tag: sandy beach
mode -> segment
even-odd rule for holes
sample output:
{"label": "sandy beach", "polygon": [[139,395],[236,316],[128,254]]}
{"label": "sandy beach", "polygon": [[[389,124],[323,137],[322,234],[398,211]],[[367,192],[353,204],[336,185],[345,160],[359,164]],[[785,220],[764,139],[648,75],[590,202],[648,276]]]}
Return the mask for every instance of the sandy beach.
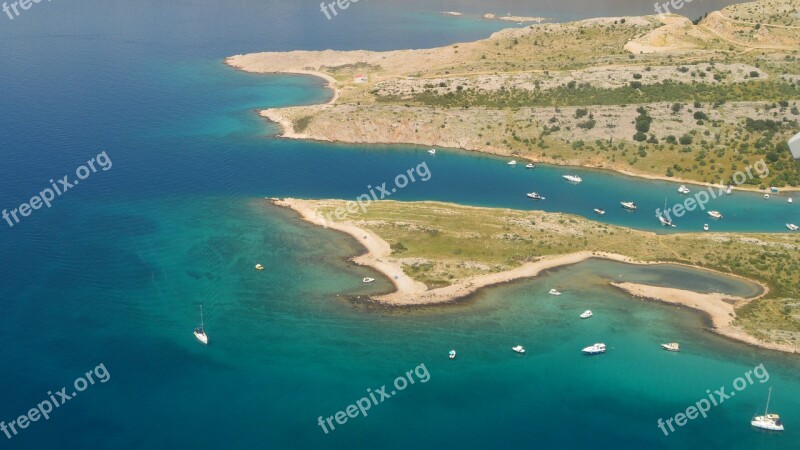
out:
{"label": "sandy beach", "polygon": [[708,317],[712,326],[712,331],[722,336],[762,348],[791,353],[796,353],[795,346],[765,342],[750,335],[732,324],[736,317],[736,308],[758,297],[747,299],[718,293],[708,294],[703,294],[691,291],[631,283],[619,283],[611,282],[610,284],[637,298],[659,301],[675,305],[684,306],[699,311]]}
{"label": "sandy beach", "polygon": [[[353,258],[354,263],[378,270],[393,282],[396,291],[387,294],[374,296],[372,300],[389,305],[400,306],[427,305],[450,303],[469,296],[486,287],[521,279],[534,277],[546,270],[582,262],[592,257],[631,264],[646,265],[661,264],[657,262],[642,262],[622,255],[603,252],[583,251],[561,255],[543,257],[536,261],[527,263],[511,270],[474,276],[444,287],[432,289],[405,274],[401,264],[391,256],[391,245],[375,234],[348,222],[333,222],[326,219],[305,199],[267,199],[274,205],[294,210],[307,222],[339,231],[350,235],[365,247],[366,253]],[[684,290],[629,283],[613,283],[609,283],[637,298],[651,299],[694,309],[708,316],[712,324],[712,331],[728,338],[763,348],[793,353],[796,349],[792,346],[763,342],[733,325],[737,307],[767,294],[770,290],[762,284],[763,292],[756,297],[744,298],[721,294],[705,294]]]}

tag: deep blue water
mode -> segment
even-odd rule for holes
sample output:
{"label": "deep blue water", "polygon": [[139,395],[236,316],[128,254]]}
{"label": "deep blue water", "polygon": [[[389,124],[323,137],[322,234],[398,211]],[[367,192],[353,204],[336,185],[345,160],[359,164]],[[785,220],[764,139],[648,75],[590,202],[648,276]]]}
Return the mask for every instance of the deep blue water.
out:
{"label": "deep blue water", "polygon": [[[551,272],[542,278],[490,289],[457,306],[411,310],[378,309],[349,299],[365,292],[359,280],[370,272],[343,262],[359,249],[337,234],[304,225],[288,212],[264,205],[263,196],[352,198],[425,160],[433,176],[396,194],[400,200],[431,199],[497,207],[531,208],[523,193],[539,189],[549,198],[537,207],[589,215],[592,207],[606,206],[608,222],[655,230],[650,208],[628,215],[614,207],[623,196],[653,209],[676,195],[672,184],[641,181],[595,171],[578,171],[586,181],[575,187],[562,182],[558,168],[508,168],[501,159],[441,150],[434,159],[420,148],[332,145],[272,139],[275,128],[256,117],[257,108],[321,102],[329,95],[315,78],[253,75],[230,70],[220,62],[227,55],[261,50],[418,48],[482,38],[504,25],[468,17],[455,19],[435,14],[441,10],[544,15],[564,20],[603,14],[648,14],[650,6],[636,2],[563,2],[557,8],[510,1],[486,6],[481,2],[361,2],[330,22],[318,11],[318,2],[88,2],[40,2],[12,21],[0,15],[1,148],[0,208],[12,209],[105,150],[113,163],[11,228],[0,222],[0,336],[2,351],[0,420],[7,424],[102,362],[111,375],[9,440],[0,434],[6,448],[387,448],[701,448],[797,448],[800,425],[800,367],[795,359],[734,344],[704,332],[702,320],[689,312],[631,299],[607,287],[607,279],[627,279],[732,293],[751,289],[735,280],[672,267],[642,269],[593,261]],[[752,386],[708,416],[665,438],[655,425],[761,362],[770,370],[770,382]],[[785,204],[736,193],[719,204],[727,218],[713,229],[778,231],[791,216]],[[422,363],[430,377],[327,435],[317,425],[317,416],[329,416]],[[765,399],[767,386],[774,386],[775,406],[786,418],[787,432],[779,437],[751,431],[746,421]],[[200,347],[191,336],[202,303],[212,346]],[[601,358],[584,359],[577,350],[600,339],[613,349]],[[685,351],[676,356],[658,350],[658,342],[680,340]],[[679,222],[680,229],[698,229],[705,219],[697,215]],[[520,359],[508,349],[521,342],[530,352]],[[579,322],[575,316],[590,306],[598,316]],[[543,293],[556,284],[565,294],[557,300]],[[451,362],[444,355],[455,346],[460,358]],[[253,262],[263,262],[268,270],[256,274]],[[387,289],[386,280],[370,289]]]}

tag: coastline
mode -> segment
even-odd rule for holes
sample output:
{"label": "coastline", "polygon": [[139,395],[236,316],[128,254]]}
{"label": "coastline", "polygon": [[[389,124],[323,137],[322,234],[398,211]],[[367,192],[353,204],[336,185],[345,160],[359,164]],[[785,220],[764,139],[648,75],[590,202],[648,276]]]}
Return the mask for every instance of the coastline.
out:
{"label": "coastline", "polygon": [[796,353],[795,347],[790,345],[766,342],[758,339],[733,325],[736,315],[737,307],[764,295],[765,293],[752,298],[744,298],[719,293],[705,294],[679,289],[660,287],[627,282],[620,283],[610,282],[610,285],[636,298],[659,301],[668,304],[688,307],[702,313],[711,321],[711,331],[721,336],[756,347],[789,353]]}
{"label": "coastline", "polygon": [[[282,131],[274,137],[289,139],[298,139],[329,143],[334,143],[364,145],[368,144],[385,145],[416,145],[424,147],[439,147],[504,157],[517,158],[525,163],[544,164],[563,167],[574,167],[610,171],[626,176],[648,180],[661,181],[698,186],[709,188],[719,188],[721,184],[705,182],[678,177],[668,177],[663,175],[649,174],[628,170],[620,166],[601,163],[569,161],[558,160],[549,158],[532,158],[522,157],[492,148],[482,148],[456,147],[435,142],[417,143],[413,142],[372,140],[366,139],[359,141],[344,141],[326,138],[297,132],[292,121],[281,112],[290,110],[294,107],[272,108],[260,110],[259,115],[269,121],[280,125]],[[314,106],[314,108],[323,109],[333,106],[340,95],[338,89],[335,85],[336,80],[324,73],[307,70],[301,71],[282,71],[277,73],[317,76],[329,82],[326,86],[334,90],[334,96],[329,102]],[[734,191],[740,191],[758,193],[766,193],[770,190],[744,184],[734,186]],[[800,187],[786,186],[779,188],[780,192],[800,192]]]}
{"label": "coastline", "polygon": [[[302,219],[312,224],[336,230],[351,236],[365,247],[366,252],[351,259],[357,264],[375,269],[391,280],[395,288],[394,292],[370,297],[376,302],[392,306],[423,306],[451,303],[461,300],[484,288],[526,278],[532,278],[547,270],[579,263],[594,258],[639,265],[654,265],[663,263],[639,261],[619,254],[596,251],[583,251],[561,255],[544,257],[507,271],[473,276],[448,286],[432,289],[406,275],[400,263],[392,259],[390,245],[380,237],[351,223],[332,222],[327,220],[304,200],[288,198],[284,199],[268,198],[273,205],[290,209],[299,214]],[[762,292],[755,297],[745,298],[716,293],[704,294],[685,290],[629,283],[609,283],[613,286],[635,297],[649,299],[692,308],[711,318],[713,332],[730,339],[767,349],[790,353],[796,353],[793,346],[762,341],[733,326],[737,307],[764,296],[769,292],[769,287],[749,279],[762,287]],[[728,276],[737,276],[708,269],[682,264],[687,267],[715,272]]]}

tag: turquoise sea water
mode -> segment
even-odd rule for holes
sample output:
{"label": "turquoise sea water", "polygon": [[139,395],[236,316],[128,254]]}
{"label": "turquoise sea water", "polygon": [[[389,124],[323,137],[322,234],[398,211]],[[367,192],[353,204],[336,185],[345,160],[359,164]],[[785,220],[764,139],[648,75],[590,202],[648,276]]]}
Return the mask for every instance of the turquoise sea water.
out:
{"label": "turquoise sea water", "polygon": [[[585,182],[577,187],[561,182],[559,168],[511,169],[500,159],[444,150],[431,159],[422,148],[332,145],[271,139],[274,128],[256,117],[256,108],[322,102],[329,95],[313,77],[253,76],[223,67],[223,56],[257,50],[427,47],[483,37],[502,26],[467,17],[461,22],[431,12],[459,8],[459,4],[361,4],[327,24],[313,5],[245,1],[232,6],[205,2],[162,3],[41,3],[11,22],[0,16],[2,167],[0,208],[12,208],[105,149],[114,165],[96,174],[11,229],[0,222],[0,337],[2,353],[0,420],[7,424],[102,362],[110,374],[109,382],[94,385],[9,440],[0,434],[2,447],[26,449],[297,448],[670,448],[798,448],[800,424],[800,364],[793,358],[732,343],[705,332],[702,318],[685,310],[631,299],[606,285],[611,278],[743,295],[753,291],[750,284],[671,266],[645,268],[595,261],[555,270],[539,278],[488,289],[457,305],[412,309],[378,308],[353,297],[390,288],[382,278],[366,290],[359,280],[373,273],[345,262],[359,250],[356,243],[332,232],[307,226],[289,212],[266,205],[263,196],[332,197],[351,198],[425,160],[433,178],[402,190],[398,200],[434,199],[497,207],[531,208],[521,193],[537,189],[549,197],[540,207],[584,214],[600,201],[636,191],[635,201],[657,207],[675,186],[580,170]],[[666,438],[655,425],[763,362],[770,381],[756,384]],[[326,435],[317,423],[422,363],[430,376]],[[718,223],[720,228],[780,231],[785,211],[772,202],[736,194],[720,210],[735,219]],[[765,401],[767,386],[774,386],[774,408],[785,417],[787,431],[779,436],[751,431],[747,420]],[[626,215],[612,206],[604,220],[654,230],[651,214]],[[191,336],[202,303],[212,345],[202,348]],[[586,359],[579,349],[601,339],[611,348],[605,356]],[[568,19],[590,15],[573,2],[557,13]],[[496,8],[536,15],[537,9],[507,1]],[[608,4],[609,14],[626,14],[642,5]],[[662,352],[659,342],[681,341],[681,354]],[[771,220],[749,221],[744,211],[752,206]],[[586,322],[576,317],[588,307],[597,315]],[[529,349],[523,357],[510,351],[517,343]],[[557,298],[545,294],[554,285],[565,293]],[[451,347],[459,351],[455,362],[445,356]],[[251,270],[260,261],[268,270]]]}

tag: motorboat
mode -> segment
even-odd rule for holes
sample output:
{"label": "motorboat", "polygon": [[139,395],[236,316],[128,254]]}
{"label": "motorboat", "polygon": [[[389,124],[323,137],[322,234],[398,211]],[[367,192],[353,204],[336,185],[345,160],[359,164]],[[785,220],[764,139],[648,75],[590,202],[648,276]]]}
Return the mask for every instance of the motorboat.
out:
{"label": "motorboat", "polygon": [[511,160],[513,161],[508,162],[507,165],[512,166],[518,165],[517,164],[516,160]]}
{"label": "motorboat", "polygon": [[201,325],[194,329],[193,333],[197,340],[203,344],[207,346],[209,339],[204,329],[204,325],[202,305],[201,304],[200,309]]}
{"label": "motorboat", "polygon": [[605,215],[606,213],[606,211],[602,209],[598,208],[595,208],[594,211],[596,214],[601,215]]}
{"label": "motorboat", "polygon": [[375,279],[374,278],[366,277],[362,279],[363,284],[364,283],[370,283],[375,281]]}
{"label": "motorboat", "polygon": [[533,169],[537,166],[536,165],[532,163],[528,163],[525,167],[527,168],[525,169]]}
{"label": "motorboat", "polygon": [[455,359],[456,355],[456,351],[455,350],[451,350],[449,353],[449,359]]}
{"label": "motorboat", "polygon": [[708,224],[704,224],[703,226],[703,230],[705,231],[709,231],[709,226]]}
{"label": "motorboat", "polygon": [[792,198],[788,198],[788,203],[793,203],[793,199]]}
{"label": "motorboat", "polygon": [[581,314],[580,313],[580,318],[585,319],[589,318],[593,316],[593,314],[591,310],[586,310],[586,311]]}
{"label": "motorboat", "polygon": [[800,227],[799,228],[796,224],[788,223],[787,222],[786,227],[791,231],[797,231]]}
{"label": "motorboat", "polygon": [[690,189],[685,186],[686,185],[682,185],[678,188],[678,192],[685,195],[690,193]]}
{"label": "motorboat", "polygon": [[562,294],[560,292],[553,288],[548,291],[549,294],[552,295],[558,296]]}
{"label": "motorboat", "polygon": [[764,199],[767,200],[771,197],[770,196],[769,194],[764,194]]}
{"label": "motorboat", "polygon": [[731,195],[733,190],[733,187],[730,185],[728,185],[726,191],[724,192],[728,195]]}
{"label": "motorboat", "polygon": [[512,350],[518,353],[523,354],[525,353],[525,350],[523,346],[519,345],[512,347]]}
{"label": "motorboat", "polygon": [[679,352],[680,348],[679,343],[678,343],[672,342],[674,343],[669,343],[661,344],[661,346],[664,350],[672,352]]}
{"label": "motorboat", "polygon": [[721,213],[717,211],[709,211],[708,214],[711,217],[715,219],[722,219],[723,217]]}
{"label": "motorboat", "polygon": [[637,209],[637,205],[633,202],[628,202],[622,201],[624,202],[620,202],[621,206],[625,209],[634,211]]}
{"label": "motorboat", "polygon": [[769,389],[767,402],[764,415],[762,416],[756,416],[752,419],[751,424],[753,427],[772,431],[783,431],[784,427],[778,414],[772,414],[768,413],[769,404],[771,396],[771,386]]}
{"label": "motorboat", "polygon": [[433,149],[428,150],[428,153],[432,155],[435,155],[436,153],[436,149],[432,148]]}
{"label": "motorboat", "polygon": [[264,268],[262,264],[259,263],[255,265],[255,269],[259,271],[265,270],[264,269]]}
{"label": "motorboat", "polygon": [[576,175],[563,175],[562,177],[566,180],[572,183],[580,183],[583,181],[582,178]]}
{"label": "motorboat", "polygon": [[525,195],[528,197],[535,200],[545,200],[545,198],[546,197],[542,196],[536,192],[532,192]]}
{"label": "motorboat", "polygon": [[588,355],[594,355],[598,354],[605,353],[606,349],[606,345],[603,343],[596,343],[592,345],[582,349],[582,353]]}

